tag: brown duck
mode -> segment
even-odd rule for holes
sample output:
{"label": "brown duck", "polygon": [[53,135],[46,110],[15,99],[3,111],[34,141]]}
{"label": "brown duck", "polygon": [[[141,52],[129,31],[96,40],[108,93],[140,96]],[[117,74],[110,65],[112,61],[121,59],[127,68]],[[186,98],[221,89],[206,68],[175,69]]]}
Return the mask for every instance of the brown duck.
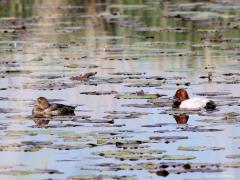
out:
{"label": "brown duck", "polygon": [[38,98],[37,98],[35,106],[32,111],[32,115],[36,117],[56,116],[73,115],[74,115],[74,111],[76,107],[72,106],[65,105],[61,104],[53,103],[51,105],[45,97],[40,97]]}

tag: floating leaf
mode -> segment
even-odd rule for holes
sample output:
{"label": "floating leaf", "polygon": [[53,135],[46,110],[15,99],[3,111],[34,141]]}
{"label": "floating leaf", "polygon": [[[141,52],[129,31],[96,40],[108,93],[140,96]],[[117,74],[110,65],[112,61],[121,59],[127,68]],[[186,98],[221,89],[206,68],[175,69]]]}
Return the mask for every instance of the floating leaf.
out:
{"label": "floating leaf", "polygon": [[142,95],[132,94],[126,94],[124,95],[119,95],[115,96],[115,98],[120,99],[155,99],[161,96],[157,94],[146,94]]}
{"label": "floating leaf", "polygon": [[129,160],[133,161],[142,160],[148,160],[161,159],[161,156],[158,155],[161,154],[165,152],[166,151],[158,150],[151,150],[137,149],[133,149],[135,150],[130,150],[112,151],[106,151],[94,153],[97,155],[102,156],[109,158],[116,158],[122,160]]}
{"label": "floating leaf", "polygon": [[71,68],[78,68],[80,66],[77,64],[69,64],[64,67]]}
{"label": "floating leaf", "polygon": [[106,95],[117,94],[117,92],[115,91],[91,91],[87,92],[80,92],[80,94],[89,95]]}
{"label": "floating leaf", "polygon": [[232,93],[224,92],[198,92],[200,93],[195,93],[196,95],[201,96],[219,96],[228,95]]}
{"label": "floating leaf", "polygon": [[177,150],[184,151],[210,151],[208,150],[216,151],[223,150],[226,148],[220,147],[213,147],[199,146],[193,146],[189,147],[183,146],[179,146]]}
{"label": "floating leaf", "polygon": [[195,156],[185,155],[166,155],[162,156],[162,159],[165,160],[191,160],[197,158]]}
{"label": "floating leaf", "polygon": [[38,174],[65,174],[62,172],[57,170],[51,169],[37,169],[33,170],[10,170],[0,171],[0,174],[3,175],[19,176],[31,175]]}

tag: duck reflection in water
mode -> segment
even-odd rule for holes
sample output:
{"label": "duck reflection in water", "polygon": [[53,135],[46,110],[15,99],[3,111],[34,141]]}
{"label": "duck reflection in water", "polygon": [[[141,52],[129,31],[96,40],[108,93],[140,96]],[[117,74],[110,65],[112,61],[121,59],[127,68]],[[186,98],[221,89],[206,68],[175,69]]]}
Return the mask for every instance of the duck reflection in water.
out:
{"label": "duck reflection in water", "polygon": [[178,125],[179,124],[187,124],[189,117],[189,115],[185,114],[180,114],[176,115],[173,115],[173,116],[175,119]]}
{"label": "duck reflection in water", "polygon": [[51,120],[45,119],[35,119],[34,121],[38,128],[39,127],[44,127],[48,125],[50,121]]}

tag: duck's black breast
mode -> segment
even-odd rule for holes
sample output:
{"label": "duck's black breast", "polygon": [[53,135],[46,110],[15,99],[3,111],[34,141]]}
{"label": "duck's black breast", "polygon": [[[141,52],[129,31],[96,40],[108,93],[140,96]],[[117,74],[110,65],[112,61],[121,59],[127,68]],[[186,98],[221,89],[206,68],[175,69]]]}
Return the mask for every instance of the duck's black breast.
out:
{"label": "duck's black breast", "polygon": [[176,100],[175,100],[172,105],[172,108],[179,108],[181,103],[180,101]]}

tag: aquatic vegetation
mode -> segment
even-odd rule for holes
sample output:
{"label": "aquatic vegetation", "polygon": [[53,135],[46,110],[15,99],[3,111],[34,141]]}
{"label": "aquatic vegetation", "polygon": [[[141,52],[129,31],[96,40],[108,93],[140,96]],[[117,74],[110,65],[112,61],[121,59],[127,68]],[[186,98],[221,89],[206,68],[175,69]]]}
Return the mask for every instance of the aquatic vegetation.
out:
{"label": "aquatic vegetation", "polygon": [[[111,1],[107,0],[103,2],[62,0],[51,3],[47,1],[2,1],[0,3],[0,96],[0,179],[50,179],[156,179],[166,177],[172,179],[191,179],[195,175],[200,178],[212,177],[216,179],[220,177],[233,179],[239,177],[239,146],[240,98],[239,94],[240,82],[239,64],[240,60],[240,44],[239,29],[240,5],[238,1],[224,0],[197,2],[191,0],[175,1],[150,0],[146,1]],[[215,111],[172,109],[173,96],[178,88],[186,88],[190,96],[202,96],[213,100],[216,104]],[[76,107],[75,114],[35,118],[31,114],[37,97],[47,97],[50,104],[57,103]]]}

